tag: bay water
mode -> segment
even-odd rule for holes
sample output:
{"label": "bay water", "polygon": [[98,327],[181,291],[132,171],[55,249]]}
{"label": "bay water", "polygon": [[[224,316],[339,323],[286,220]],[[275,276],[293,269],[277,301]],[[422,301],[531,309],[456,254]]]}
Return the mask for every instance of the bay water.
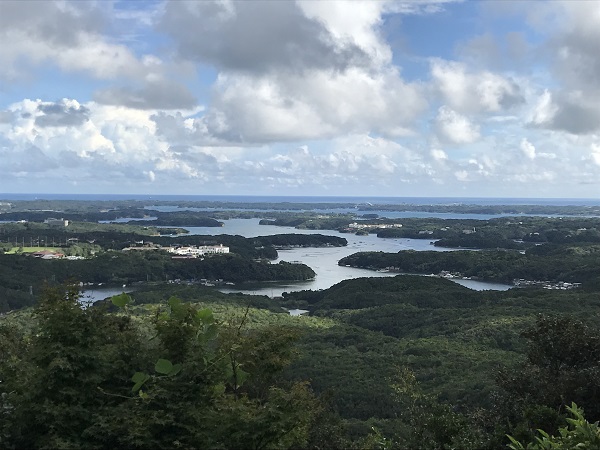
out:
{"label": "bay water", "polygon": [[[278,250],[279,258],[272,263],[282,261],[304,263],[315,271],[316,277],[312,280],[298,282],[246,284],[240,284],[233,286],[220,287],[219,291],[228,293],[237,292],[274,297],[281,296],[283,292],[326,289],[344,280],[365,277],[386,277],[398,275],[396,273],[376,271],[337,265],[339,260],[357,252],[365,251],[395,253],[402,250],[430,251],[452,251],[457,249],[435,247],[432,240],[424,239],[392,238],[379,238],[373,234],[362,236],[329,230],[310,230],[268,225],[259,225],[259,219],[232,219],[223,221],[224,227],[183,227],[193,235],[210,235],[217,236],[223,234],[251,237],[290,233],[331,235],[346,238],[349,245],[342,247],[297,248]],[[470,289],[481,290],[506,290],[512,287],[511,285],[470,280],[452,279]]]}

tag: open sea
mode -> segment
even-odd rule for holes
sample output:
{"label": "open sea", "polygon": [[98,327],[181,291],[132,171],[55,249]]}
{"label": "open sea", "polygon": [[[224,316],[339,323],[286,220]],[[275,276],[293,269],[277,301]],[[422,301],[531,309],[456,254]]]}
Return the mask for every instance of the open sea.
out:
{"label": "open sea", "polygon": [[366,197],[344,196],[255,196],[233,195],[147,195],[125,194],[59,194],[37,193],[28,194],[18,193],[0,193],[0,200],[38,200],[42,199],[53,200],[86,200],[90,201],[117,200],[131,200],[182,201],[246,202],[251,203],[336,203],[359,204],[370,203],[374,205],[381,204],[446,205],[458,204],[471,205],[540,205],[563,206],[600,206],[600,198],[500,198],[474,197]]}

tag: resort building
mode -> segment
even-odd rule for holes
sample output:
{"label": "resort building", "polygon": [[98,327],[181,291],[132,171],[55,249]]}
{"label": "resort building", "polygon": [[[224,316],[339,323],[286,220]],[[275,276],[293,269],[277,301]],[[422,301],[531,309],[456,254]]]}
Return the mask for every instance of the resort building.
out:
{"label": "resort building", "polygon": [[197,257],[210,254],[224,254],[229,253],[229,247],[224,246],[221,244],[216,245],[196,246],[171,247],[167,248],[169,252],[179,256]]}

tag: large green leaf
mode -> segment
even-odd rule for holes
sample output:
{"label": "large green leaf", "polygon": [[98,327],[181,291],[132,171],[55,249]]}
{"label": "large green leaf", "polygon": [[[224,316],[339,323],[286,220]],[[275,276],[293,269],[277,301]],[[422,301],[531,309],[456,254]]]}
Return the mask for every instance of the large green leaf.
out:
{"label": "large green leaf", "polygon": [[185,304],[177,297],[173,296],[169,298],[168,302],[170,309],[170,313],[171,317],[177,320],[184,320],[186,316],[187,312],[187,308]]}
{"label": "large green leaf", "polygon": [[178,363],[176,364],[174,364],[172,369],[168,374],[169,377],[174,376],[178,374],[181,370],[182,369],[182,365]]}
{"label": "large green leaf", "polygon": [[111,297],[111,302],[116,306],[122,308],[129,304],[132,300],[131,296],[123,292],[124,293]]}
{"label": "large green leaf", "polygon": [[166,375],[170,374],[173,370],[174,366],[173,365],[169,360],[164,359],[160,359],[156,362],[155,367],[155,371],[161,374],[165,374]]}
{"label": "large green leaf", "polygon": [[196,315],[203,323],[207,324],[211,324],[214,320],[213,314],[212,310],[208,309],[204,309],[197,311]]}
{"label": "large green leaf", "polygon": [[132,376],[131,380],[136,384],[132,387],[132,392],[135,392],[139,390],[144,384],[144,383],[150,379],[150,377],[148,374],[141,372],[137,372]]}
{"label": "large green leaf", "polygon": [[236,370],[236,383],[238,386],[242,386],[250,374],[247,372],[243,370],[238,366]]}

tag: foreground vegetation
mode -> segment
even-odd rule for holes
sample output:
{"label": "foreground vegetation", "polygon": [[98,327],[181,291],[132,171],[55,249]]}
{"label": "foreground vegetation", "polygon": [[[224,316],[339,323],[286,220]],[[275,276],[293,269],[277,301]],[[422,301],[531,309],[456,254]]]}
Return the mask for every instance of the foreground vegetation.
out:
{"label": "foreground vegetation", "polygon": [[0,351],[1,447],[6,448],[76,447],[305,448],[493,449],[512,444],[532,442],[540,429],[557,437],[569,414],[567,408],[574,400],[591,423],[600,419],[600,320],[595,312],[600,305],[597,292],[526,289],[497,292],[474,292],[443,279],[402,276],[348,280],[324,291],[288,294],[282,304],[310,309],[310,317],[290,317],[275,299],[221,293],[194,286],[148,286],[127,296],[119,296],[89,309],[80,308],[74,288],[50,288],[35,309],[13,313],[0,319],[0,332],[4,345]]}

